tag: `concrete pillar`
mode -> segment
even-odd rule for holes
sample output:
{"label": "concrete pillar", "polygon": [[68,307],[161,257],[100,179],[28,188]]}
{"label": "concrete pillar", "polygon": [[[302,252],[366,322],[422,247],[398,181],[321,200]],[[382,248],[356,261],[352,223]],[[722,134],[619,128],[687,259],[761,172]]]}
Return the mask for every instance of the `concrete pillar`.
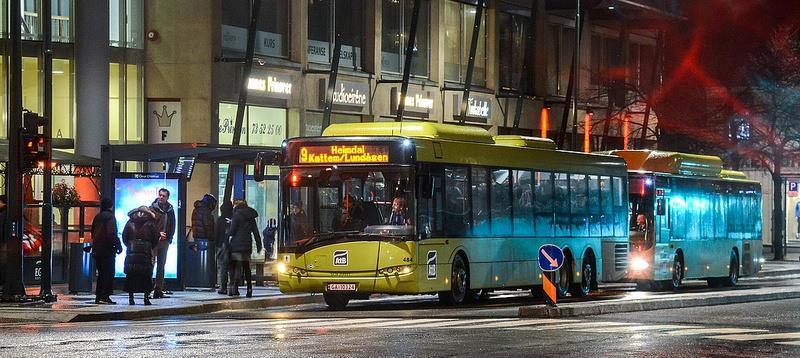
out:
{"label": "concrete pillar", "polygon": [[104,0],[82,0],[79,6],[75,6],[75,37],[76,107],[77,116],[76,125],[76,154],[99,158],[102,144],[108,144],[109,114],[109,2]]}

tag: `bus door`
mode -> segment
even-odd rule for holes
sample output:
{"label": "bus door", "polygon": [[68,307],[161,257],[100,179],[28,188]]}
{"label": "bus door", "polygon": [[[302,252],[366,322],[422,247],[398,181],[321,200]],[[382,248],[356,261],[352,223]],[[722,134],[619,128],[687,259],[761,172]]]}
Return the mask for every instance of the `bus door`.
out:
{"label": "bus door", "polygon": [[655,199],[654,203],[655,241],[654,260],[653,264],[657,279],[665,279],[671,277],[669,270],[671,266],[671,261],[674,251],[670,244],[671,238],[671,232],[669,216],[670,185],[670,179],[662,177],[655,177]]}

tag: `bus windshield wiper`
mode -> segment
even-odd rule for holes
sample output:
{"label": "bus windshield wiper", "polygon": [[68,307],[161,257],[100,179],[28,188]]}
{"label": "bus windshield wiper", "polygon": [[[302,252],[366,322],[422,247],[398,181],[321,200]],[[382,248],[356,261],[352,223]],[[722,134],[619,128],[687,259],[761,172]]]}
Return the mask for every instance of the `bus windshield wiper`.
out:
{"label": "bus windshield wiper", "polygon": [[308,246],[309,244],[328,240],[336,238],[349,236],[352,235],[357,234],[361,231],[355,230],[351,230],[347,231],[336,231],[316,234],[309,239],[303,246]]}

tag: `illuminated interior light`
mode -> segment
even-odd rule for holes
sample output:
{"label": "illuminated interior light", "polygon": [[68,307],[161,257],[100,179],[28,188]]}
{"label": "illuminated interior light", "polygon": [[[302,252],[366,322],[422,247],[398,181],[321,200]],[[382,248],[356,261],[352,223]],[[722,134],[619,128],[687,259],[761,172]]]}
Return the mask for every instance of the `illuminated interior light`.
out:
{"label": "illuminated interior light", "polygon": [[588,153],[591,152],[591,146],[590,142],[591,136],[591,130],[592,113],[588,111],[585,115],[584,120],[585,124],[584,135],[584,152]]}
{"label": "illuminated interior light", "polygon": [[542,138],[547,138],[548,129],[549,125],[549,110],[547,107],[543,107],[540,114],[541,139]]}

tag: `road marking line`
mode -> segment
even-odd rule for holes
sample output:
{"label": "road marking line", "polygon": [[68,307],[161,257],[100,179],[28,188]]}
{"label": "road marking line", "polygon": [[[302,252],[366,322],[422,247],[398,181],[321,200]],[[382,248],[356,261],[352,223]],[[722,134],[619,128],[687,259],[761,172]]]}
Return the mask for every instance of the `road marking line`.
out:
{"label": "road marking line", "polygon": [[630,326],[608,327],[599,327],[595,328],[577,329],[573,331],[591,333],[622,333],[627,332],[650,331],[662,331],[680,329],[688,329],[693,328],[698,326],[663,325],[643,325],[639,326]]}
{"label": "road marking line", "polygon": [[799,346],[800,346],[800,341],[789,341],[787,342],[776,342],[776,344],[786,345]]}
{"label": "road marking line", "polygon": [[323,328],[331,328],[352,325],[381,321],[385,321],[385,318],[365,318],[361,319],[338,319],[327,322],[311,322],[296,324],[290,322],[284,325],[280,324],[272,325],[273,328],[280,329],[303,329],[308,328],[312,329]]}
{"label": "road marking line", "polygon": [[404,326],[401,328],[483,328],[482,323],[491,323],[499,321],[506,321],[509,319],[477,319],[465,320],[455,319],[457,320],[427,323]]}
{"label": "road marking line", "polygon": [[730,334],[756,333],[761,332],[768,332],[768,330],[756,329],[734,328],[693,328],[689,329],[685,329],[667,332],[663,332],[667,335],[676,336],[700,335],[717,334],[717,335]]}
{"label": "road marking line", "polygon": [[327,322],[335,322],[341,319],[259,319],[233,320],[227,319],[215,324],[205,324],[202,326],[207,326],[215,328],[226,328],[251,327],[255,326],[260,327],[265,327],[286,324],[303,325],[315,323],[315,324],[319,324]]}
{"label": "road marking line", "polygon": [[[493,323],[482,325],[481,328],[499,328],[520,327],[525,326],[557,323],[580,322],[577,320],[551,319],[514,319],[514,321]],[[465,328],[472,328],[470,327],[462,327]],[[458,328],[463,328],[461,327],[455,327]]]}
{"label": "road marking line", "polygon": [[724,335],[710,336],[705,338],[726,340],[737,341],[747,341],[768,340],[791,339],[795,339],[800,338],[800,332],[791,332],[789,333],[782,333],[760,334],[738,334]]}
{"label": "road marking line", "polygon": [[610,322],[605,322],[591,321],[589,322],[582,322],[561,324],[549,325],[544,325],[532,327],[513,327],[508,329],[527,330],[551,330],[558,329],[573,330],[580,329],[584,327],[588,328],[601,327],[617,326],[634,325],[638,325],[634,323]]}
{"label": "road marking line", "polygon": [[384,321],[351,325],[340,325],[333,328],[340,329],[364,328],[381,328],[385,326],[396,324],[399,322],[405,321],[407,319],[391,318],[393,319],[388,319]]}

